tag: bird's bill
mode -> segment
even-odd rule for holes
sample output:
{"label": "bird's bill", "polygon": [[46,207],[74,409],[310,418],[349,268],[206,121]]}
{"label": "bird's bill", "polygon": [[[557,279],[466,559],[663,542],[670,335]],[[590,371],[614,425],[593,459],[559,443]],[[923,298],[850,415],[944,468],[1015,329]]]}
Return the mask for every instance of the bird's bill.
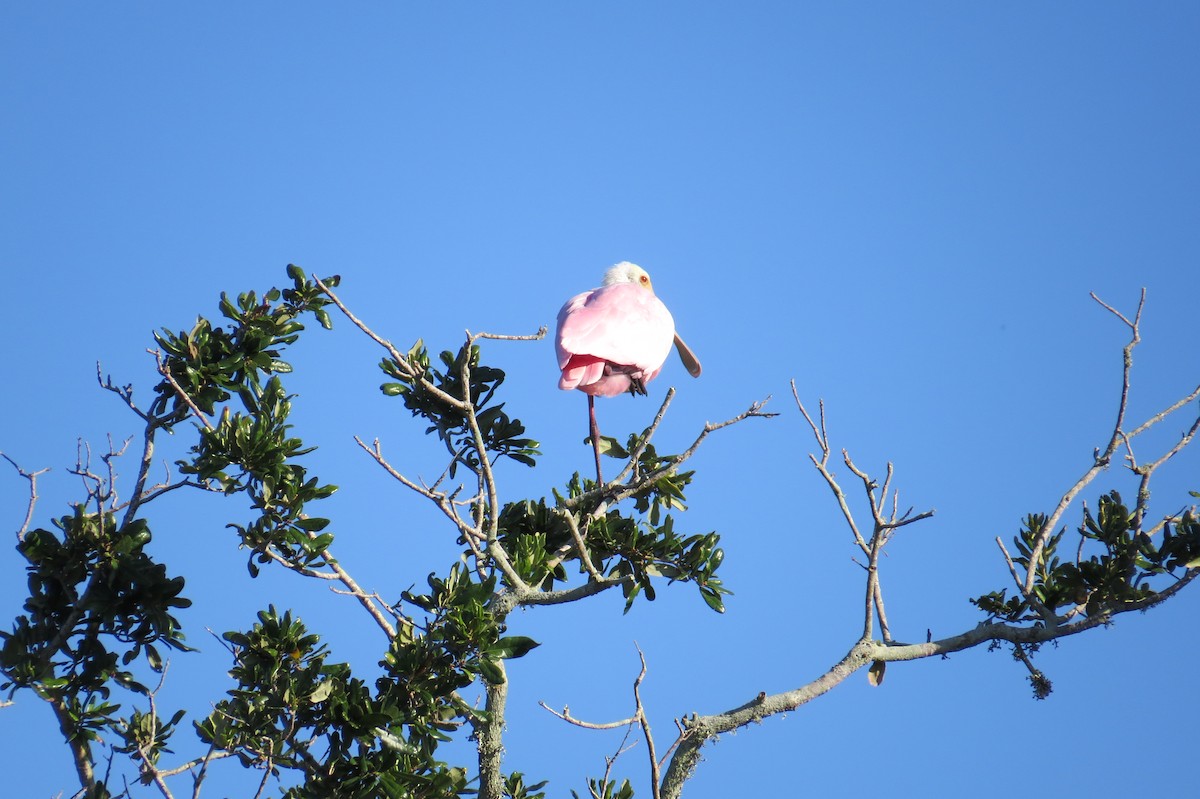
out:
{"label": "bird's bill", "polygon": [[695,355],[677,333],[674,337],[674,344],[679,355],[680,359],[687,370],[693,377],[700,377],[702,370],[701,365]]}

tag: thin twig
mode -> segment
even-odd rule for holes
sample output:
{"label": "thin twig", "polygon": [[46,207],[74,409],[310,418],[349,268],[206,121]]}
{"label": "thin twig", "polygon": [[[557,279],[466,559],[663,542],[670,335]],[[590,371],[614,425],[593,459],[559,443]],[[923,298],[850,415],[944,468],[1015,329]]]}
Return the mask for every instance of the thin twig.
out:
{"label": "thin twig", "polygon": [[[140,418],[145,422],[142,455],[130,500],[123,506],[126,511],[121,523],[122,528],[127,526],[135,517],[141,505],[152,500],[164,491],[156,491],[146,492],[145,486],[152,463],[155,443],[156,431],[164,425],[163,420],[142,410],[134,403],[132,386],[117,387],[112,382],[110,375],[106,378],[102,375],[101,364],[97,361],[97,379],[101,387],[115,394]],[[159,364],[161,374],[163,365],[160,359]],[[179,390],[178,383],[171,383]]]}
{"label": "thin twig", "polygon": [[206,767],[206,763],[210,760],[217,760],[233,756],[236,753],[224,750],[214,751],[210,746],[210,752],[201,758],[196,758],[171,769],[159,771],[163,777],[169,777],[178,775],[189,771],[197,766],[201,766],[202,770]]}
{"label": "thin twig", "polygon": [[1022,587],[1023,583],[1022,579],[1019,575],[1014,562],[1000,536],[996,536],[995,540],[1003,555],[1012,577],[1018,589]]}
{"label": "thin twig", "polygon": [[110,376],[105,377],[102,373],[101,363],[97,360],[97,379],[101,387],[116,394],[136,414],[146,422],[150,422],[152,418],[148,414],[137,407],[132,398],[133,394],[133,386],[128,384],[120,387],[113,384]]}
{"label": "thin twig", "polygon": [[320,278],[313,274],[314,282],[351,322],[374,341],[388,351],[396,365],[411,379],[420,382],[423,388],[443,402],[461,411],[467,411],[467,405],[461,399],[456,398],[424,379],[409,363],[407,357],[401,354],[392,343],[377,334],[351,312],[337,296]]}
{"label": "thin twig", "polygon": [[[701,432],[690,446],[684,451],[667,459],[663,465],[633,481],[622,485],[614,484],[567,499],[562,503],[564,507],[573,510],[592,501],[598,497],[603,496],[615,503],[637,494],[648,485],[676,472],[680,465],[692,457],[709,434],[716,431],[751,418],[773,418],[779,414],[765,412],[761,410],[770,399],[769,395],[765,400],[754,402],[749,409],[723,422],[717,423],[706,423]],[[593,517],[602,514],[607,506],[601,504],[592,512]]]}
{"label": "thin twig", "polygon": [[646,675],[647,671],[645,656],[639,646],[635,643],[641,663],[641,669],[633,684],[633,692],[635,701],[636,717],[641,727],[647,744],[651,773],[651,786],[653,799],[660,799],[660,769],[650,724],[640,696],[640,686]]}
{"label": "thin twig", "polygon": [[[520,591],[531,590],[513,566],[507,553],[498,541],[499,509],[497,481],[489,458],[487,446],[478,422],[475,403],[471,401],[470,387],[471,383],[470,360],[469,354],[480,334],[468,334],[466,349],[469,357],[463,357],[460,374],[463,393],[462,402],[466,418],[479,459],[479,475],[487,494],[487,503],[492,512],[488,514],[488,528],[486,532],[487,551],[493,562],[500,568],[508,582]],[[483,508],[481,503],[477,507],[477,526],[482,527]]]}
{"label": "thin twig", "polygon": [[523,335],[503,334],[496,334],[484,332],[473,334],[468,330],[466,333],[469,338],[505,341],[531,341],[543,339],[548,331],[546,326],[542,325],[536,333]]}
{"label": "thin twig", "polygon": [[557,711],[550,707],[543,701],[539,700],[538,704],[553,715],[575,726],[593,730],[605,730],[614,729],[635,724],[638,720],[636,715],[615,722],[590,722],[579,719],[570,714],[569,706],[565,706],[561,712]]}
{"label": "thin twig", "polygon": [[1021,586],[1022,595],[1050,625],[1055,623],[1054,616],[1034,595],[1033,590],[1042,551],[1064,513],[1074,501],[1077,495],[1093,481],[1109,464],[1111,457],[1121,442],[1129,440],[1123,434],[1124,419],[1127,411],[1133,350],[1141,340],[1139,325],[1146,294],[1143,289],[1133,322],[1092,294],[1094,300],[1115,315],[1130,328],[1130,338],[1123,350],[1122,383],[1115,424],[1108,442],[1103,451],[1096,454],[1093,464],[1063,496],[1048,518],[1044,527],[1033,543],[1024,581]]}
{"label": "thin twig", "polygon": [[1200,386],[1197,386],[1194,390],[1167,408],[1152,417],[1127,434],[1131,438],[1140,434],[1152,426],[1160,422],[1181,408],[1200,398]]}
{"label": "thin twig", "polygon": [[356,435],[354,441],[392,477],[409,489],[432,501],[455,526],[463,537],[471,542],[471,547],[477,558],[483,558],[482,553],[475,547],[473,542],[484,538],[483,532],[464,521],[455,510],[454,494],[448,495],[434,488],[420,485],[409,479],[392,466],[382,454],[380,440],[375,439],[372,446],[368,446]]}
{"label": "thin twig", "polygon": [[204,426],[207,430],[212,431],[214,427],[205,415],[201,411],[184,389],[179,384],[171,373],[164,360],[161,351],[154,349],[145,350],[155,356],[158,371],[170,384],[178,397],[187,405],[194,415]]}
{"label": "thin twig", "polygon": [[936,513],[935,509],[928,510],[914,515],[907,515],[911,512],[911,508],[900,520],[882,523],[881,527],[889,531],[893,531],[897,529],[922,520],[933,517]]}
{"label": "thin twig", "polygon": [[675,395],[675,390],[672,386],[667,392],[651,424],[643,433],[637,445],[631,453],[624,467],[613,482],[621,483],[628,474],[636,468],[639,460],[646,447],[650,443]]}
{"label": "thin twig", "polygon": [[267,558],[292,571],[305,577],[330,581],[336,581],[339,577],[331,572],[322,572],[309,567],[293,563],[271,546],[255,550]]}
{"label": "thin twig", "polygon": [[819,406],[820,428],[815,424],[799,397],[794,378],[790,383],[794,399],[801,413],[809,425],[813,433],[819,447],[826,456],[830,451],[826,429],[825,412],[823,400],[819,400]]}
{"label": "thin twig", "polygon": [[37,492],[37,477],[50,471],[49,466],[33,472],[27,472],[5,453],[0,452],[0,456],[10,463],[20,476],[29,481],[30,485],[30,494],[25,517],[17,533],[17,539],[19,543],[24,541],[25,536],[32,521],[39,496]]}
{"label": "thin twig", "polygon": [[[605,757],[605,770],[603,778],[603,782],[606,784],[610,781],[614,765],[622,755],[636,747],[637,741],[630,742],[629,739],[633,729],[633,725],[631,724],[625,727],[625,732],[617,749],[613,754]],[[597,795],[592,790],[589,791],[594,798]]]}
{"label": "thin twig", "polygon": [[228,752],[222,752],[216,755],[216,743],[214,742],[210,747],[208,752],[202,760],[200,764],[200,770],[198,774],[194,776],[193,781],[192,799],[199,799],[202,785],[207,775],[209,762],[217,757],[228,757],[234,753]]}
{"label": "thin twig", "polygon": [[581,533],[574,514],[562,508],[556,508],[555,512],[567,523],[581,561],[587,573],[593,580],[600,581],[604,579],[602,575],[593,564],[590,556],[590,552]]}

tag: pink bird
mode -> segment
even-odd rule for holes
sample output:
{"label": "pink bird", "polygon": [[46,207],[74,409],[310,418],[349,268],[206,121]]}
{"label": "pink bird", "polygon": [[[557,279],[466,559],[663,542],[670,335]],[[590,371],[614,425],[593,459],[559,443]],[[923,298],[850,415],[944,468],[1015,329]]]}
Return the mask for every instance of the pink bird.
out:
{"label": "pink bird", "polygon": [[650,278],[645,270],[631,262],[620,262],[606,271],[601,286],[572,297],[560,310],[557,321],[556,352],[561,373],[559,389],[579,389],[588,395],[590,434],[595,454],[598,483],[602,483],[600,464],[599,435],[594,406],[595,396],[615,396],[623,393],[646,394],[645,384],[657,376],[674,344],[684,365],[693,377],[701,375],[701,366],[695,356],[675,331],[673,318],[663,303],[654,294]]}

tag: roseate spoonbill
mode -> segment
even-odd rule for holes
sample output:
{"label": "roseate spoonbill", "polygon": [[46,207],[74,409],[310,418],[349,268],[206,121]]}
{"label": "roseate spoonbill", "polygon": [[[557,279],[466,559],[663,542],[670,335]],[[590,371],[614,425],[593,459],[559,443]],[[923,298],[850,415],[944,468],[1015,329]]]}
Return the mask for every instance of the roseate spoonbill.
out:
{"label": "roseate spoonbill", "polygon": [[630,262],[620,262],[606,271],[601,286],[574,296],[564,304],[557,317],[556,352],[561,373],[559,389],[581,389],[588,397],[590,435],[595,455],[598,483],[602,483],[600,463],[599,434],[594,405],[595,396],[615,396],[623,393],[646,394],[645,384],[659,374],[673,344],[689,373],[694,377],[701,375],[701,365],[690,349],[675,331],[673,318],[667,308],[654,294],[650,278],[644,269]]}

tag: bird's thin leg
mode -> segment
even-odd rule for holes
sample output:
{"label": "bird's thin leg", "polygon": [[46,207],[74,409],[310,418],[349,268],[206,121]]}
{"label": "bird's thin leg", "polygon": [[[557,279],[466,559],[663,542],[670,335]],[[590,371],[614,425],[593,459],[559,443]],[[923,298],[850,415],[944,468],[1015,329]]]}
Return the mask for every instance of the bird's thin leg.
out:
{"label": "bird's thin leg", "polygon": [[597,485],[603,485],[603,480],[601,473],[601,458],[599,444],[599,432],[595,414],[594,401],[594,396],[588,393],[589,423],[590,421],[590,435],[595,457],[597,480]]}

